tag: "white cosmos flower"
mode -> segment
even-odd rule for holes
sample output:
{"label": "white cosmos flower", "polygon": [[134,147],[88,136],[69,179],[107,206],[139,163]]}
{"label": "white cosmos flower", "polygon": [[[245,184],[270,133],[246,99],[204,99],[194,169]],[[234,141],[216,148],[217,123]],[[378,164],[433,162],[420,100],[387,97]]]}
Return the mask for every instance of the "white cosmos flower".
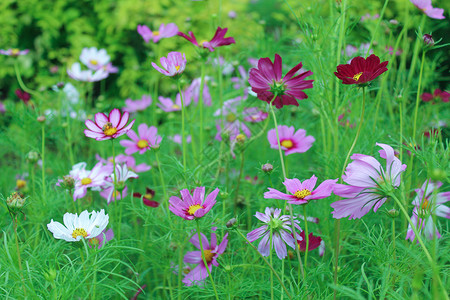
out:
{"label": "white cosmos flower", "polygon": [[73,79],[80,81],[94,82],[102,80],[108,77],[109,73],[103,69],[98,69],[98,70],[94,72],[91,70],[81,70],[81,66],[79,62],[75,62],[77,63],[72,64],[71,68],[67,70],[67,74]]}
{"label": "white cosmos flower", "polygon": [[82,212],[79,216],[77,214],[67,213],[63,215],[64,225],[58,222],[52,220],[47,226],[48,230],[53,233],[54,238],[59,239],[63,239],[70,242],[79,241],[83,238],[88,239],[96,237],[101,234],[108,224],[109,220],[109,216],[105,215],[104,208],[99,212],[93,211],[90,213],[86,210]]}
{"label": "white cosmos flower", "polygon": [[83,49],[80,56],[80,61],[90,69],[93,70],[98,70],[105,66],[109,63],[110,59],[110,57],[105,49],[101,49],[97,50],[97,48],[93,47],[89,48],[83,48]]}

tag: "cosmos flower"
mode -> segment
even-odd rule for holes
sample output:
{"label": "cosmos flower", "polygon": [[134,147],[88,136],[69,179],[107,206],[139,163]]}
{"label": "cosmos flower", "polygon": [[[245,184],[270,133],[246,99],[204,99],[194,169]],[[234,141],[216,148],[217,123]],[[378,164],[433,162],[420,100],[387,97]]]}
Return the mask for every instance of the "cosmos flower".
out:
{"label": "cosmos flower", "polygon": [[100,189],[105,183],[106,177],[108,177],[111,173],[113,171],[112,166],[107,165],[105,166],[101,163],[97,163],[91,171],[85,169],[86,163],[81,163],[74,166],[70,173],[75,180],[75,185],[74,187],[73,198],[75,202],[78,199],[83,198],[86,194],[88,188],[95,188]]}
{"label": "cosmos flower", "polygon": [[185,53],[181,54],[180,52],[170,52],[167,57],[161,57],[160,60],[161,66],[164,68],[160,68],[157,64],[153,62],[151,63],[154,68],[158,71],[164,75],[171,77],[173,77],[177,75],[181,75],[184,71],[186,66],[186,62]]}
{"label": "cosmos flower", "polygon": [[91,70],[81,70],[81,66],[79,62],[75,62],[77,63],[72,64],[71,68],[67,70],[67,74],[73,79],[79,81],[94,82],[102,80],[108,77],[109,73],[102,69],[101,68],[94,72]]}
{"label": "cosmos flower", "polygon": [[[175,102],[170,98],[166,98],[161,96],[157,97],[160,103],[155,104],[159,107],[164,111],[166,112],[181,111],[182,106],[180,94],[178,93],[177,93]],[[191,102],[191,98],[188,90],[183,93],[183,101],[184,107],[188,107]]]}
{"label": "cosmos flower", "polygon": [[184,38],[190,42],[194,45],[198,47],[206,48],[211,52],[213,52],[217,47],[222,46],[233,44],[235,43],[235,41],[233,37],[229,37],[225,38],[225,35],[228,29],[229,28],[224,28],[218,27],[215,33],[213,38],[209,41],[203,41],[199,43],[198,43],[196,38],[193,33],[194,32],[189,31],[187,35],[181,32],[178,32],[178,35]]}
{"label": "cosmos flower", "polygon": [[[309,233],[308,238],[308,252],[320,247],[320,246],[322,242],[322,238],[318,236],[314,236],[313,233]],[[298,245],[301,252],[306,252],[306,242],[305,233],[304,231],[300,231],[302,232],[298,235],[302,238],[297,240]]]}
{"label": "cosmos flower", "polygon": [[291,195],[283,193],[277,190],[272,188],[267,188],[270,190],[264,194],[264,198],[269,199],[278,199],[287,200],[289,203],[298,205],[301,204],[306,204],[310,200],[318,199],[322,199],[330,196],[333,190],[333,186],[337,181],[337,179],[331,180],[333,179],[326,180],[320,184],[317,188],[314,188],[317,182],[317,178],[314,174],[311,178],[306,180],[302,182],[296,178],[292,179],[286,179],[283,183]]}
{"label": "cosmos flower", "polygon": [[[124,163],[126,164],[128,169],[136,173],[146,172],[152,168],[148,165],[144,163],[137,165],[134,157],[122,154],[120,154],[115,157],[115,160],[116,164],[120,164]],[[113,158],[112,156],[107,159],[104,159],[97,154],[96,155],[96,159],[104,164],[109,164],[112,168],[113,162]]]}
{"label": "cosmos flower", "polygon": [[[315,138],[312,136],[306,136],[306,130],[300,129],[295,132],[294,126],[289,127],[284,125],[279,125],[278,128],[281,148],[284,152],[286,156],[293,153],[303,153],[310,149],[315,141]],[[272,149],[278,149],[278,142],[275,129],[270,129],[267,136],[269,142]]]}
{"label": "cosmos flower", "polygon": [[153,126],[148,127],[145,123],[138,125],[138,129],[139,137],[135,132],[135,131],[131,129],[127,132],[127,136],[132,140],[124,140],[120,141],[121,145],[126,148],[125,152],[128,156],[136,152],[139,152],[139,154],[142,154],[154,147],[158,147],[161,142],[162,138],[160,135],[157,135],[157,128]]}
{"label": "cosmos flower", "polygon": [[[111,172],[104,182],[103,186],[103,190],[100,194],[103,198],[107,199],[107,203],[110,204],[111,202],[125,198],[127,195],[127,190],[126,181],[131,178],[138,178],[139,176],[135,173],[127,168],[127,164],[116,164],[116,168],[115,173]],[[116,176],[118,178],[114,180]]]}
{"label": "cosmos flower", "polygon": [[[295,76],[295,75],[303,65],[300,63],[293,68],[282,78],[282,65],[281,56],[275,53],[275,58],[273,64],[269,57],[261,58],[258,62],[258,67],[251,69],[248,81],[249,82],[253,92],[257,94],[259,99],[276,106],[276,108],[281,108],[285,105],[293,105],[298,106],[297,99],[301,100],[309,97],[301,90],[313,88],[313,80],[303,80],[314,73],[307,71]],[[278,96],[274,99],[275,94]]]}
{"label": "cosmos flower", "polygon": [[[169,140],[173,141],[173,142],[181,145],[182,143],[182,136],[180,134],[176,134],[172,136],[168,136]],[[187,135],[189,136],[186,136],[186,143],[191,143],[192,139],[191,135]]]}
{"label": "cosmos flower", "polygon": [[145,42],[146,43],[148,43],[151,39],[154,43],[158,43],[161,39],[165,38],[169,38],[174,36],[177,35],[178,29],[178,28],[175,23],[168,23],[166,26],[163,22],[157,31],[152,31],[145,25],[138,25],[137,28],[137,32],[141,35]]}
{"label": "cosmos flower", "polygon": [[364,86],[368,83],[372,81],[389,69],[386,68],[388,61],[380,63],[380,58],[373,54],[366,59],[360,56],[356,57],[351,60],[350,64],[342,64],[337,67],[337,72],[333,72],[340,80],[341,78],[343,84],[356,84],[360,86]]}
{"label": "cosmos flower", "polygon": [[126,99],[125,101],[125,105],[126,105],[123,109],[123,111],[131,113],[132,112],[144,111],[144,110],[152,104],[152,99],[150,95],[143,95],[141,99],[133,101],[132,99]]}
{"label": "cosmos flower", "polygon": [[238,72],[240,76],[238,77],[233,77],[229,80],[235,84],[233,84],[233,88],[237,90],[240,89],[244,89],[244,92],[248,91],[247,90],[247,86],[249,74],[245,69],[243,66],[238,66]]}
{"label": "cosmos flower", "polygon": [[424,93],[421,95],[421,99],[425,102],[430,102],[430,101],[434,104],[441,102],[443,102],[445,103],[450,101],[450,93],[446,91],[443,91],[439,89],[435,89],[433,93],[434,94],[428,93]]}
{"label": "cosmos flower", "polygon": [[[185,263],[196,264],[198,265],[187,274],[182,281],[186,286],[190,286],[194,284],[198,284],[208,277],[209,275],[203,260],[201,250],[198,234],[196,232],[190,240],[190,243],[194,245],[199,251],[191,251],[186,253],[183,260]],[[226,249],[228,242],[228,233],[225,234],[220,244],[217,244],[217,237],[213,231],[211,234],[211,242],[209,242],[205,235],[201,233],[202,240],[203,252],[207,265],[210,271],[213,265],[217,267],[220,266],[216,259],[219,255],[223,254]]]}
{"label": "cosmos flower", "polygon": [[31,98],[31,96],[30,94],[26,92],[21,90],[22,89],[16,89],[15,92],[16,96],[21,100],[23,101],[25,105],[28,105]]}
{"label": "cosmos flower", "polygon": [[214,189],[204,200],[205,194],[205,187],[196,187],[194,191],[193,195],[191,195],[188,189],[182,189],[180,193],[182,197],[181,199],[175,196],[170,197],[169,202],[170,203],[169,210],[173,212],[176,215],[181,217],[186,220],[191,220],[203,217],[207,213],[209,212],[216,202],[216,198],[219,192],[218,188]]}
{"label": "cosmos flower", "polygon": [[59,239],[63,239],[66,241],[71,242],[80,241],[82,238],[89,239],[98,237],[106,227],[109,221],[109,216],[105,213],[103,208],[100,212],[93,211],[90,213],[86,210],[79,214],[65,213],[63,217],[64,225],[58,222],[52,220],[47,226],[48,230],[53,233],[54,238]]}
{"label": "cosmos flower", "polygon": [[140,198],[142,198],[143,204],[150,207],[157,207],[161,204],[158,202],[153,200],[155,195],[155,191],[154,190],[147,187],[146,186],[146,190],[145,194],[142,194],[137,192],[133,193],[133,197]]}
{"label": "cosmos flower", "polygon": [[241,121],[242,117],[238,109],[241,105],[244,98],[240,96],[233,99],[228,100],[224,102],[222,108],[218,109],[214,114],[215,117],[223,116],[224,120],[224,127],[222,130],[221,121],[219,120],[216,121],[216,127],[218,131],[215,138],[220,141],[224,133],[230,136],[230,140],[234,140],[241,132],[244,133],[247,138],[251,138],[251,132],[247,125]]}
{"label": "cosmos flower", "polygon": [[95,71],[100,69],[108,64],[110,60],[110,56],[107,53],[105,49],[96,50],[98,49],[94,47],[90,47],[92,48],[83,48],[81,54],[79,58],[82,63],[90,69]]}
{"label": "cosmos flower", "polygon": [[98,247],[98,249],[100,249],[109,241],[114,238],[114,233],[112,229],[111,228],[107,230],[106,231],[106,228],[97,236],[89,239],[89,247]]}
{"label": "cosmos flower", "polygon": [[98,141],[112,139],[114,139],[128,132],[134,124],[135,120],[133,120],[127,125],[129,118],[129,113],[124,111],[123,116],[118,108],[114,108],[107,117],[104,113],[99,113],[95,114],[95,123],[91,120],[86,120],[85,125],[89,128],[84,130],[86,137],[94,138]]}
{"label": "cosmos flower", "polygon": [[0,54],[8,56],[18,57],[16,56],[26,55],[29,51],[28,49],[24,50],[21,50],[16,48],[12,48],[7,50],[1,49],[0,50]]}
{"label": "cosmos flower", "polygon": [[260,122],[264,120],[268,117],[268,113],[263,111],[256,107],[252,107],[248,108],[245,108],[242,113],[244,117],[244,121],[254,123]]}
{"label": "cosmos flower", "polygon": [[[201,78],[197,78],[192,81],[192,82],[190,86],[186,89],[186,98],[183,98],[185,102],[189,101],[189,103],[193,100],[195,104],[199,104],[198,103],[200,96],[200,94]],[[210,77],[206,76],[205,75],[204,82],[203,90],[202,94],[202,98],[204,105],[209,106],[213,105],[212,104],[212,100],[208,85],[207,84],[209,80],[210,82]]]}
{"label": "cosmos flower", "polygon": [[349,216],[349,219],[353,219],[360,218],[366,214],[373,208],[375,212],[384,204],[389,193],[398,188],[401,182],[401,173],[406,169],[406,165],[402,164],[399,159],[395,157],[393,148],[389,145],[377,143],[376,145],[384,148],[379,151],[381,157],[387,160],[385,170],[381,165],[374,157],[362,154],[353,154],[351,157],[352,161],[347,167],[342,181],[350,185],[338,184],[334,185],[333,193],[341,197],[346,199],[334,202],[330,205],[335,209],[332,213],[334,218],[338,219]]}
{"label": "cosmos flower", "polygon": [[432,5],[432,1],[430,0],[410,0],[412,4],[413,4],[419,9],[425,13],[425,14],[431,18],[436,19],[445,19],[445,16],[443,15],[444,11],[444,9],[438,8],[434,8]]}
{"label": "cosmos flower", "polygon": [[[279,259],[284,259],[287,255],[287,251],[286,244],[295,250],[295,240],[292,234],[292,227],[289,215],[281,215],[281,209],[275,209],[267,207],[266,206],[265,213],[256,212],[255,217],[266,224],[252,231],[247,234],[247,239],[252,242],[262,237],[262,238],[258,246],[258,251],[264,256],[269,256],[271,248],[275,248],[275,251]],[[300,222],[294,218],[294,225],[300,232],[301,230],[298,224]],[[270,241],[270,233],[272,230],[272,245],[269,245]],[[301,240],[302,238],[296,234],[296,239]]]}

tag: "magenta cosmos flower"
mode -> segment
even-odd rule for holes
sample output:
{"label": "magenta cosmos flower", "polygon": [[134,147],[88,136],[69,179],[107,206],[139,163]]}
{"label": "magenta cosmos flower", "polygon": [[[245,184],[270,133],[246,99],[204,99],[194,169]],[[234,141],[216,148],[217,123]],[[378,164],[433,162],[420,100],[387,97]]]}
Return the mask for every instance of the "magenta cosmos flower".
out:
{"label": "magenta cosmos flower", "polygon": [[[181,111],[182,107],[180,93],[177,93],[175,102],[170,98],[159,96],[158,99],[160,103],[155,104],[163,110],[163,111],[168,112]],[[188,90],[184,92],[183,93],[183,101],[184,107],[186,107],[190,105],[191,101],[191,99],[189,91]]]}
{"label": "magenta cosmos flower", "polygon": [[[292,69],[282,78],[282,58],[276,53],[273,64],[269,57],[259,59],[258,63],[258,67],[250,70],[249,81],[252,91],[256,93],[259,99],[276,106],[277,108],[281,108],[285,105],[299,105],[296,99],[301,100],[309,97],[302,90],[314,87],[313,86],[313,80],[303,80],[307,77],[313,74],[310,70],[296,75],[296,73],[303,67],[301,62]],[[275,94],[278,96],[273,100]]]}
{"label": "magenta cosmos flower", "polygon": [[450,98],[450,93],[446,91],[443,91],[439,89],[434,89],[436,90],[432,93],[434,94],[428,93],[424,93],[421,95],[421,99],[425,102],[433,101],[432,102],[433,104],[441,102],[449,102]]}
{"label": "magenta cosmos flower", "polygon": [[[202,258],[201,251],[198,234],[196,232],[189,241],[200,251],[193,251],[187,252],[183,259],[185,263],[197,264],[197,266],[193,269],[184,277],[183,282],[186,286],[190,286],[196,284],[200,282],[209,276],[205,265]],[[210,271],[211,271],[213,265],[217,267],[220,266],[216,259],[219,255],[223,254],[226,249],[228,242],[228,233],[225,234],[223,238],[221,243],[217,246],[217,237],[214,231],[211,235],[211,244],[208,240],[205,235],[201,232],[203,251],[207,265]]]}
{"label": "magenta cosmos flower", "polygon": [[[281,215],[281,209],[275,209],[267,207],[266,206],[265,213],[256,212],[255,217],[264,223],[264,225],[252,231],[247,234],[247,239],[252,242],[262,237],[262,238],[258,246],[258,250],[262,256],[269,256],[271,248],[275,248],[275,251],[279,259],[284,259],[287,255],[287,251],[286,244],[295,250],[295,240],[293,236],[290,216],[286,215]],[[294,226],[300,231],[299,221],[294,218]],[[270,246],[270,232],[272,232],[272,243]],[[298,240],[303,239],[296,233],[295,233]]]}
{"label": "magenta cosmos flower", "polygon": [[366,214],[373,208],[375,212],[384,204],[389,193],[398,188],[401,182],[401,173],[406,169],[406,165],[401,163],[399,159],[395,157],[393,148],[389,145],[377,143],[376,145],[384,148],[379,151],[381,157],[386,159],[386,170],[381,165],[374,157],[362,154],[354,154],[351,156],[352,162],[347,166],[345,174],[342,178],[349,185],[339,184],[334,185],[333,193],[346,199],[334,202],[330,205],[335,209],[332,213],[334,218],[338,219],[349,216],[349,219],[353,219],[360,218]]}
{"label": "magenta cosmos flower", "polygon": [[103,166],[103,164],[99,162],[94,167],[92,170],[85,170],[86,165],[85,163],[81,163],[74,166],[70,174],[75,180],[73,195],[73,200],[75,201],[85,196],[88,188],[98,190],[106,183],[106,179],[113,172],[113,168],[109,165]]}
{"label": "magenta cosmos flower", "polygon": [[[433,220],[433,215],[450,219],[450,208],[442,204],[450,201],[450,192],[445,192],[439,193],[434,197],[433,191],[441,187],[443,183],[439,182],[433,182],[426,180],[420,189],[416,189],[415,191],[417,195],[412,203],[415,206],[413,212],[411,219],[412,223],[417,227],[418,231],[428,239],[433,239],[433,237],[440,238],[441,236],[436,225]],[[409,224],[406,238],[413,242],[416,237],[411,225]]]}
{"label": "magenta cosmos flower", "polygon": [[418,9],[422,10],[425,14],[431,18],[436,19],[445,19],[444,14],[443,16],[444,10],[445,9],[438,8],[434,8],[432,5],[432,1],[430,0],[410,0],[412,4],[414,4]]}
{"label": "magenta cosmos flower", "polygon": [[236,43],[233,37],[229,37],[225,38],[225,35],[228,29],[229,28],[224,28],[218,27],[215,33],[213,38],[209,41],[203,41],[199,43],[196,38],[193,32],[189,31],[187,35],[181,32],[178,32],[178,35],[184,38],[196,46],[199,47],[207,48],[210,52],[213,52],[216,47],[223,46],[232,44]]}
{"label": "magenta cosmos flower", "polygon": [[26,55],[29,51],[28,49],[24,50],[22,50],[15,48],[11,48],[13,49],[3,50],[5,49],[0,49],[0,54],[17,57],[17,56]]}
{"label": "magenta cosmos flower", "polygon": [[132,112],[136,112],[145,110],[148,107],[152,104],[152,100],[151,96],[147,95],[143,95],[141,99],[133,101],[132,99],[126,99],[125,101],[125,105],[126,105],[123,109],[123,111],[131,113]]}
{"label": "magenta cosmos flower", "polygon": [[98,249],[100,249],[109,241],[114,238],[114,233],[112,229],[111,228],[107,230],[106,231],[106,228],[97,236],[89,239],[89,244],[88,242],[89,247],[98,247]]}
{"label": "magenta cosmos flower", "polygon": [[170,23],[166,25],[162,23],[157,31],[152,31],[145,25],[138,25],[137,27],[137,31],[142,37],[147,44],[150,40],[152,40],[154,44],[155,43],[164,38],[168,38],[172,37],[176,35],[178,31],[178,28],[175,23]]}
{"label": "magenta cosmos flower", "polygon": [[145,124],[139,124],[138,129],[139,136],[132,130],[127,131],[127,136],[132,140],[123,140],[119,143],[124,147],[126,147],[125,152],[128,156],[136,152],[139,152],[139,154],[142,154],[154,147],[158,147],[161,142],[162,138],[161,136],[157,135],[157,128],[153,126],[149,127]]}
{"label": "magenta cosmos flower", "polygon": [[127,125],[129,118],[129,112],[124,112],[122,116],[118,108],[114,108],[107,117],[104,113],[99,113],[95,114],[95,123],[91,120],[86,120],[85,125],[89,128],[84,130],[85,135],[88,137],[93,138],[99,141],[103,140],[114,139],[128,132],[134,124],[135,120],[133,120]]}
{"label": "magenta cosmos flower", "polygon": [[267,188],[270,190],[264,194],[264,198],[269,199],[275,199],[288,200],[288,203],[295,204],[306,204],[309,200],[320,199],[325,198],[330,196],[333,190],[333,187],[337,181],[337,179],[332,179],[326,180],[319,185],[315,190],[314,188],[317,182],[317,178],[314,174],[310,179],[305,180],[303,183],[299,180],[295,178],[293,179],[286,179],[283,183],[291,194],[286,194],[272,188]]}
{"label": "magenta cosmos flower", "polygon": [[[306,136],[306,130],[300,129],[295,132],[295,130],[293,126],[290,127],[283,125],[278,126],[279,136],[281,147],[286,156],[293,153],[303,153],[310,149],[315,140],[314,136]],[[271,148],[278,149],[278,142],[275,129],[270,129],[268,133],[267,137],[270,144]]]}
{"label": "magenta cosmos flower", "polygon": [[170,52],[167,57],[162,57],[161,56],[160,61],[162,68],[159,67],[156,63],[152,62],[152,66],[158,71],[164,75],[171,77],[182,74],[184,72],[186,65],[187,60],[186,62],[185,53],[181,54],[180,52]]}
{"label": "magenta cosmos flower", "polygon": [[382,74],[388,70],[386,67],[389,61],[380,62],[380,58],[373,54],[366,59],[360,56],[356,57],[351,60],[350,64],[342,64],[337,67],[337,72],[333,72],[340,80],[341,78],[343,84],[356,84],[360,86],[364,86],[375,79]]}
{"label": "magenta cosmos flower", "polygon": [[181,217],[186,220],[191,220],[203,217],[207,212],[209,212],[216,202],[216,198],[220,190],[217,188],[213,191],[204,199],[205,195],[205,187],[196,187],[192,196],[187,188],[180,191],[182,198],[174,196],[170,197],[169,203],[170,203],[169,209],[176,215]]}

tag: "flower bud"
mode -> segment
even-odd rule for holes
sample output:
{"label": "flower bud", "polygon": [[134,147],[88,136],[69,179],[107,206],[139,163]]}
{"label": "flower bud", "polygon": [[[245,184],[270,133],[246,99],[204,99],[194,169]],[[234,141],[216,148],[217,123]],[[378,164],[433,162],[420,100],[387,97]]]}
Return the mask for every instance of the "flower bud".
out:
{"label": "flower bud", "polygon": [[230,228],[234,227],[237,223],[237,219],[235,218],[230,219],[226,224],[226,227],[229,228]]}
{"label": "flower bud", "polygon": [[447,177],[447,175],[445,171],[441,169],[437,168],[434,168],[430,173],[430,177],[432,181],[445,181]]}
{"label": "flower bud", "polygon": [[395,218],[399,215],[399,211],[395,209],[390,209],[392,210],[387,211],[387,213],[391,218]]}
{"label": "flower bud", "polygon": [[44,116],[39,116],[37,119],[38,122],[42,123],[46,121],[46,117]]}
{"label": "flower bud", "polygon": [[47,270],[49,271],[44,272],[44,276],[45,280],[49,282],[53,282],[56,278],[57,275],[56,270],[52,269]]}
{"label": "flower bud", "polygon": [[263,165],[262,166],[261,168],[263,172],[270,174],[273,170],[273,165],[269,163],[267,163]]}
{"label": "flower bud", "polygon": [[433,46],[434,45],[434,41],[431,35],[429,34],[424,34],[423,36],[423,40],[425,44],[429,46]]}
{"label": "flower bud", "polygon": [[27,153],[26,158],[27,163],[31,164],[35,164],[38,160],[39,158],[39,154],[35,151],[31,151]]}
{"label": "flower bud", "polygon": [[25,202],[25,199],[22,198],[19,193],[15,192],[13,192],[7,199],[7,204],[10,208],[14,208],[19,209],[17,208],[22,208]]}
{"label": "flower bud", "polygon": [[74,178],[72,176],[68,175],[66,175],[65,177],[64,175],[62,182],[60,183],[61,187],[67,190],[72,190],[74,188],[75,182]]}
{"label": "flower bud", "polygon": [[225,199],[229,197],[229,194],[225,191],[221,191],[219,194],[220,198]]}

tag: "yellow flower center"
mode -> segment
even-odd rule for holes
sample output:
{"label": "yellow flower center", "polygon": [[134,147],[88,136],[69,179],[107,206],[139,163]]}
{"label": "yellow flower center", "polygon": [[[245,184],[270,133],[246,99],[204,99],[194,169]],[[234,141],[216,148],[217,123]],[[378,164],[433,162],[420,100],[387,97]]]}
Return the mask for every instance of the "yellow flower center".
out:
{"label": "yellow flower center", "polygon": [[201,46],[205,45],[203,44],[209,42],[206,40],[201,40],[199,44]]}
{"label": "yellow flower center", "polygon": [[84,177],[81,181],[82,186],[83,185],[87,185],[91,183],[92,183],[92,179],[88,177],[85,178]]}
{"label": "yellow flower center", "polygon": [[281,146],[285,147],[285,148],[289,149],[293,147],[293,143],[292,140],[284,140],[281,142]]}
{"label": "yellow flower center", "polygon": [[311,195],[312,194],[310,190],[306,189],[302,189],[304,190],[299,190],[296,192],[295,192],[294,196],[298,198],[299,199],[303,199],[307,196]]}
{"label": "yellow flower center", "polygon": [[114,199],[120,196],[120,192],[116,190],[115,189],[112,195],[112,196]]}
{"label": "yellow flower center", "polygon": [[354,75],[353,78],[355,81],[358,81],[361,76],[363,73],[364,72],[360,72],[360,73]]}
{"label": "yellow flower center", "polygon": [[175,109],[179,110],[180,108],[180,106],[176,104],[174,104],[173,103],[172,108]]}
{"label": "yellow flower center", "polygon": [[102,129],[103,129],[103,131],[106,136],[110,136],[114,135],[117,131],[117,128],[116,128],[111,125],[113,124],[109,122],[105,124]]}
{"label": "yellow flower center", "polygon": [[237,119],[235,115],[236,114],[231,113],[227,115],[226,118],[227,122],[231,123],[232,122],[233,122]]}
{"label": "yellow flower center", "polygon": [[148,146],[148,141],[144,139],[140,140],[139,140],[137,144],[137,146],[141,149],[147,148]]}
{"label": "yellow flower center", "polygon": [[20,51],[19,49],[15,48],[11,50],[11,54],[14,55],[18,55]]}
{"label": "yellow flower center", "polygon": [[160,34],[160,32],[158,31],[154,31],[153,34],[155,36],[159,36]]}
{"label": "yellow flower center", "polygon": [[425,210],[427,209],[429,205],[429,201],[428,198],[425,198],[423,201],[422,205],[421,206],[422,209]]}
{"label": "yellow flower center", "polygon": [[78,236],[83,236],[81,237],[86,238],[88,234],[87,233],[85,230],[86,229],[81,228],[77,228],[73,231],[72,236],[75,240]]}
{"label": "yellow flower center", "polygon": [[211,262],[215,254],[216,253],[212,253],[211,250],[204,250],[203,253],[204,253],[205,259],[207,263]]}
{"label": "yellow flower center", "polygon": [[246,137],[245,136],[244,134],[238,134],[236,137],[236,141],[239,142],[244,142]]}
{"label": "yellow flower center", "polygon": [[176,71],[179,71],[180,67],[181,66],[176,65],[178,66],[175,66]]}
{"label": "yellow flower center", "polygon": [[93,65],[97,65],[98,63],[98,61],[94,59],[90,60],[90,63]]}
{"label": "yellow flower center", "polygon": [[253,120],[257,120],[259,116],[257,115],[252,115],[251,118]]}
{"label": "yellow flower center", "polygon": [[202,208],[204,207],[198,204],[194,205],[191,205],[188,210],[187,213],[188,211],[189,215],[194,215],[197,210]]}
{"label": "yellow flower center", "polygon": [[147,194],[146,195],[145,193],[144,198],[149,200],[153,198],[153,195],[149,193]]}
{"label": "yellow flower center", "polygon": [[99,239],[95,238],[91,238],[90,240],[89,238],[89,242],[93,245],[99,245]]}
{"label": "yellow flower center", "polygon": [[16,182],[16,187],[19,189],[24,188],[26,185],[26,181],[22,179],[18,179]]}

